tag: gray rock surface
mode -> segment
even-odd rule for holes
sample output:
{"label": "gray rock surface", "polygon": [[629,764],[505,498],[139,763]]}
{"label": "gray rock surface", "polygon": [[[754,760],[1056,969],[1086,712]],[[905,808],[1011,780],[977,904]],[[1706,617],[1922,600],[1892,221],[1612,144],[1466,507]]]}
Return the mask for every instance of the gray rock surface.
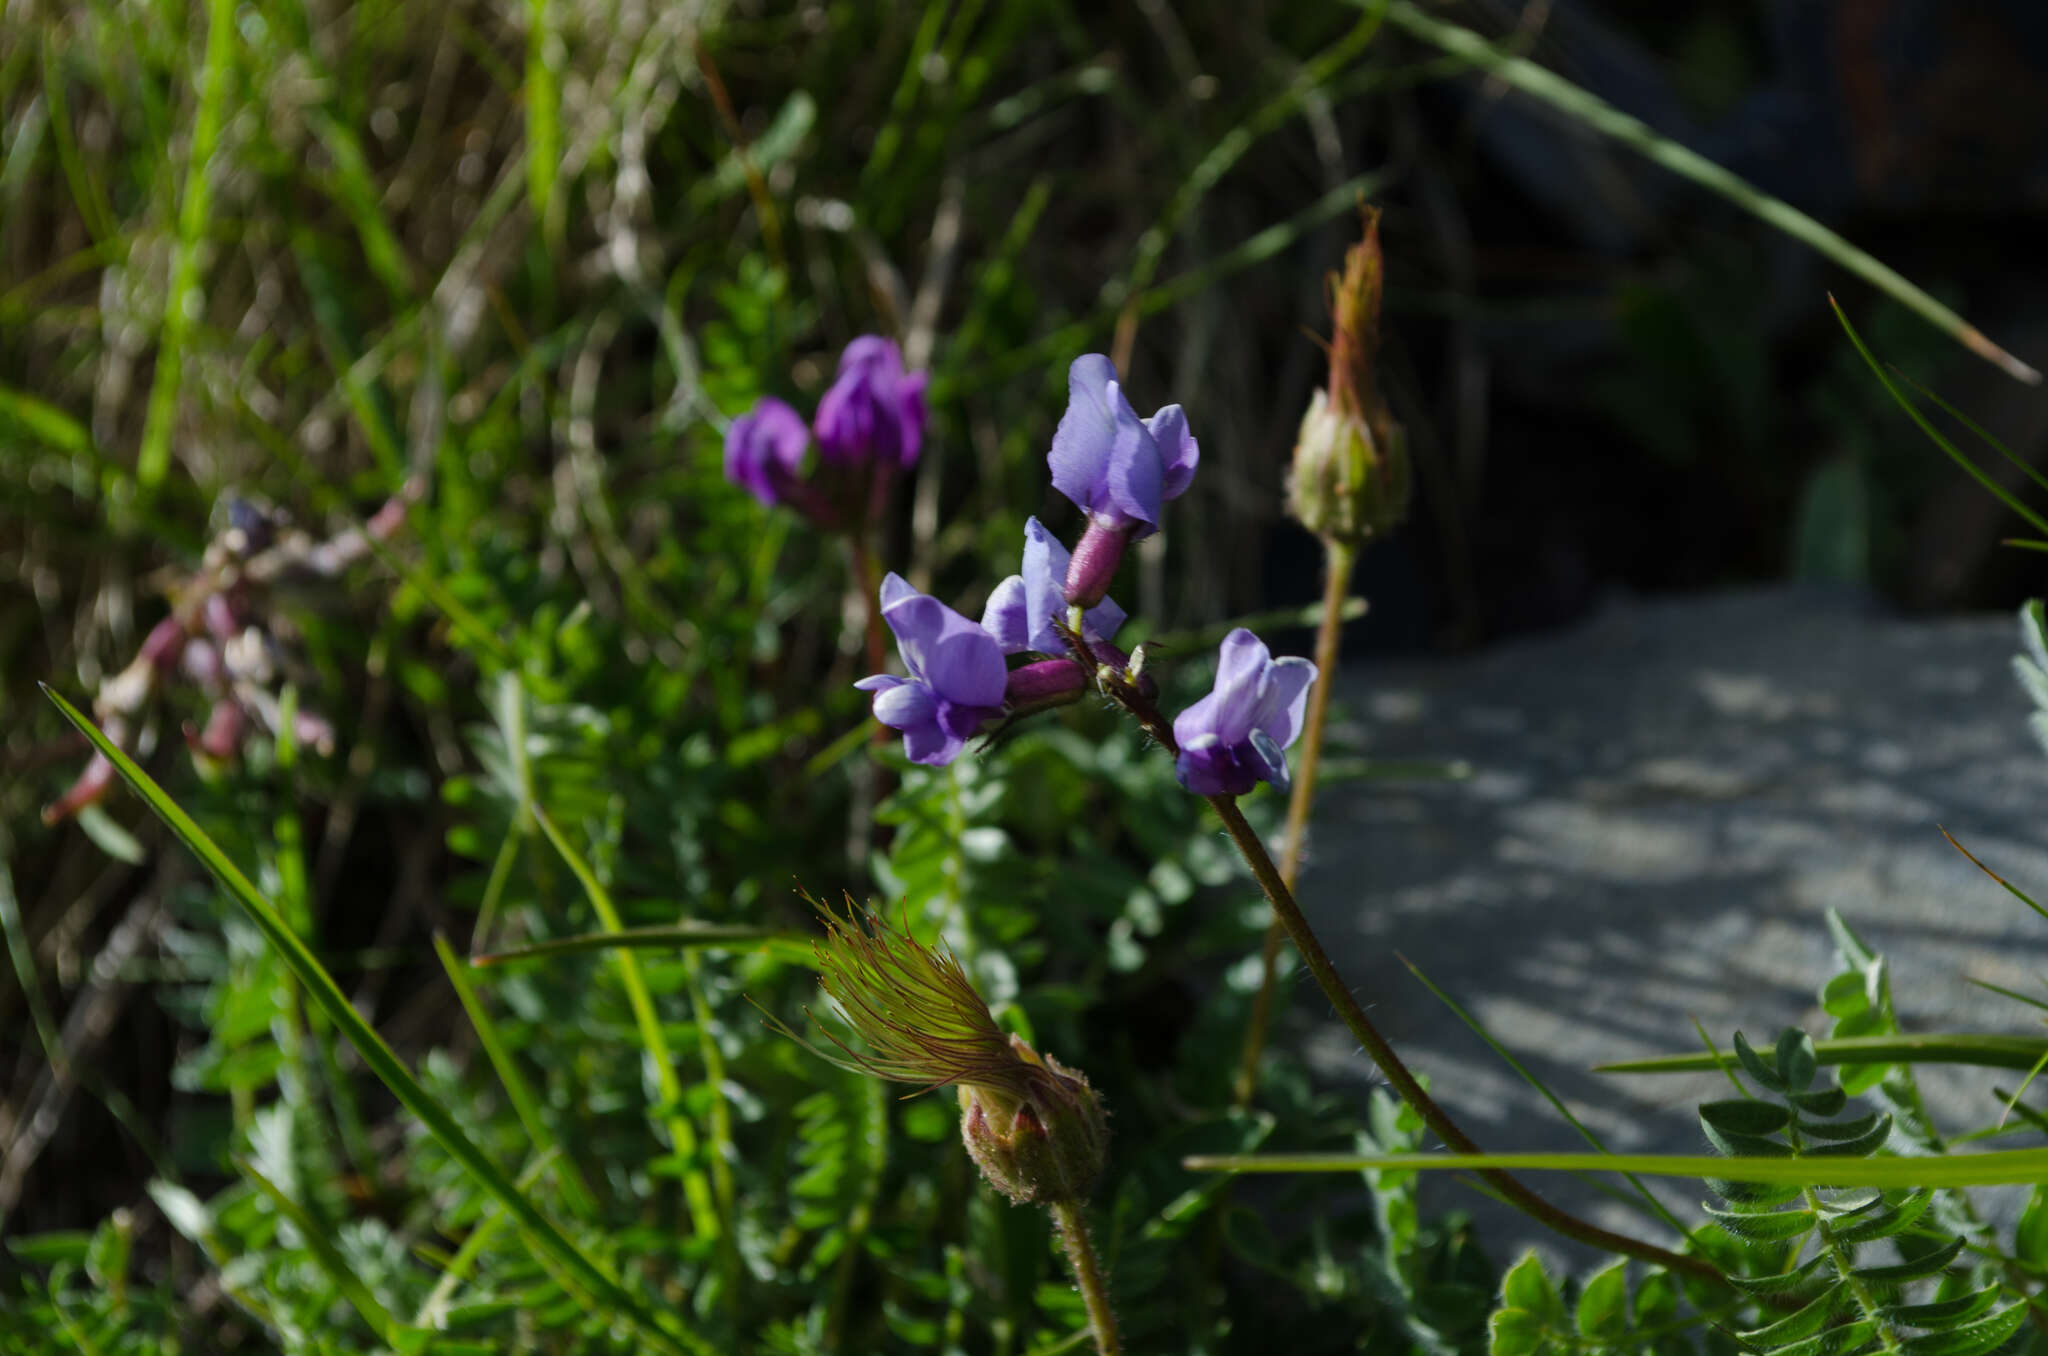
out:
{"label": "gray rock surface", "polygon": [[[1583,627],[1463,659],[1348,667],[1340,682],[1332,756],[1462,758],[1472,770],[1462,783],[1332,784],[1319,802],[1301,898],[1330,950],[1387,1034],[1485,1148],[1574,1149],[1584,1146],[1559,1116],[1403,969],[1402,955],[1465,1005],[1615,1151],[1705,1152],[1692,1104],[1728,1091],[1717,1077],[1610,1076],[1589,1072],[1596,1063],[1698,1049],[1694,1018],[1724,1047],[1737,1028],[1761,1043],[1789,1022],[1823,1033],[1816,991],[1836,967],[1823,911],[1834,906],[1890,961],[1896,1003],[1909,1030],[2038,1031],[2039,1013],[1967,983],[1970,978],[2048,997],[2048,927],[1945,843],[1938,824],[2029,893],[2048,900],[2048,760],[2025,728],[2029,707],[2010,670],[2018,632],[2010,616],[1902,620],[1855,591],[1790,589],[1657,602],[1617,601]],[[1579,1269],[1592,1258],[1444,1176],[1431,1179],[1430,1207],[1472,1209],[1497,1261],[1532,1246]],[[1298,970],[1289,1021],[1322,1078],[1366,1082],[1371,1068]],[[2011,1087],[2018,1075],[1986,1071],[1924,1074],[1922,1083],[1945,1129],[1966,1131],[1998,1118],[1992,1082]],[[1594,1219],[1666,1241],[1659,1229],[1568,1176],[1538,1174],[1532,1186]],[[1697,1183],[1659,1188],[1682,1215],[1697,1211]],[[1987,1212],[2007,1219],[2016,1207],[2011,1192],[1986,1194]]]}

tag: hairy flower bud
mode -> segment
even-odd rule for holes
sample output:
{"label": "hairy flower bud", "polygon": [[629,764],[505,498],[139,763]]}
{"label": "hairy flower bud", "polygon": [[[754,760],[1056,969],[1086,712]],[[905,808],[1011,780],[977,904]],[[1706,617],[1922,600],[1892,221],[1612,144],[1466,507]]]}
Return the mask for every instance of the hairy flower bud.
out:
{"label": "hairy flower bud", "polygon": [[1082,1201],[1106,1162],[1108,1131],[1106,1114],[1083,1074],[1041,1055],[1020,1037],[1009,1037],[1011,1048],[1033,1073],[1030,1092],[1021,1099],[1003,1087],[960,1085],[963,1142],[987,1181],[1017,1204]]}

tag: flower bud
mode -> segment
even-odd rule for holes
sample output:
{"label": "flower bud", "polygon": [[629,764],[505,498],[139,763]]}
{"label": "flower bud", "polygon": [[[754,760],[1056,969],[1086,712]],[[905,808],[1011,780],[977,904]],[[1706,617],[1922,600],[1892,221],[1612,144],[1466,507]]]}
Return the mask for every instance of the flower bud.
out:
{"label": "flower bud", "polygon": [[1090,609],[1102,601],[1119,567],[1130,533],[1125,527],[1105,525],[1102,521],[1091,518],[1070,558],[1065,578],[1064,597],[1069,604]]}
{"label": "flower bud", "polygon": [[1030,1092],[1020,1098],[1004,1086],[961,1084],[962,1140],[987,1181],[1017,1204],[1083,1201],[1106,1161],[1108,1130],[1106,1113],[1082,1074],[1041,1055],[1018,1036],[1010,1036],[1010,1046],[1031,1070]]}
{"label": "flower bud", "polygon": [[1333,325],[1327,387],[1316,392],[1299,428],[1288,485],[1290,512],[1312,533],[1356,546],[1397,526],[1406,516],[1412,489],[1404,431],[1393,419],[1375,382],[1383,276],[1377,210],[1366,209],[1363,239],[1347,252],[1344,272],[1330,277],[1330,307]]}
{"label": "flower bud", "polygon": [[1289,512],[1314,534],[1356,545],[1394,529],[1406,517],[1411,494],[1411,478],[1403,431],[1389,417],[1379,420],[1380,438],[1365,417],[1337,409],[1323,390],[1317,390],[1300,426],[1288,483]]}
{"label": "flower bud", "polygon": [[1005,705],[1015,714],[1027,714],[1071,703],[1080,698],[1087,688],[1087,676],[1080,664],[1071,659],[1049,659],[1024,665],[1009,672],[1005,693]]}

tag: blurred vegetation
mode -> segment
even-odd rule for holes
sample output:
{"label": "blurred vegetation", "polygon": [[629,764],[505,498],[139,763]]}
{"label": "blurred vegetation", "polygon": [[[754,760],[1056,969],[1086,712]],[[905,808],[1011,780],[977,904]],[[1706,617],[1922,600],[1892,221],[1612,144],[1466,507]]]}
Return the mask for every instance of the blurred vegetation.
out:
{"label": "blurred vegetation", "polygon": [[[420,1350],[505,1349],[640,1350],[404,1115],[247,922],[136,800],[119,793],[78,828],[37,823],[86,755],[36,681],[83,699],[127,662],[237,495],[280,505],[318,534],[346,528],[411,483],[427,487],[389,553],[286,608],[298,694],[339,726],[334,758],[263,742],[236,764],[195,769],[175,745],[196,709],[160,707],[138,757],[277,907],[434,1096],[629,1292],[725,1349],[1053,1351],[1079,1320],[1038,1220],[982,1193],[954,1150],[950,1100],[898,1101],[764,1037],[743,992],[793,1017],[812,986],[787,947],[584,955],[469,971],[457,957],[624,924],[806,924],[790,885],[879,893],[952,937],[999,1015],[1087,1069],[1117,1115],[1112,1186],[1098,1204],[1135,1348],[1311,1351],[1475,1343],[1495,1276],[1457,1220],[1419,1221],[1396,1179],[1337,1201],[1306,1184],[1235,1204],[1178,1169],[1189,1150],[1409,1144],[1417,1127],[1316,1094],[1281,1055],[1253,1113],[1228,1111],[1227,1071],[1264,919],[1164,765],[1088,711],[936,774],[863,752],[858,614],[835,546],[723,481],[721,428],[763,392],[811,405],[847,339],[887,332],[932,376],[933,435],[882,543],[883,562],[969,614],[1014,562],[1025,516],[1058,513],[1042,465],[1073,355],[1112,351],[1144,408],[1181,400],[1202,440],[1204,472],[1119,591],[1156,632],[1310,595],[1275,524],[1295,422],[1318,373],[1322,284],[1367,197],[1387,203],[1392,397],[1417,438],[1425,528],[1378,558],[1394,642],[1478,636],[1582,608],[1592,578],[1687,586],[1806,572],[1886,581],[1907,568],[1925,453],[1889,423],[1854,367],[1775,362],[1781,270],[1761,227],[1707,212],[1564,289],[1474,269],[1474,231],[1530,202],[1473,144],[1498,89],[1356,6],[772,5],[16,2],[0,10],[0,907],[14,978],[0,988],[0,1215],[4,1308],[38,1315],[32,1350]],[[1694,108],[1724,109],[1759,47],[1750,7],[1724,4],[1680,37],[1673,80]],[[1539,364],[1497,383],[1512,408],[1552,410],[1543,435],[1485,424],[1487,375],[1545,327],[1598,336],[1550,355],[1600,372],[1562,409]],[[1946,344],[1882,309],[1868,328],[1902,362]],[[1682,524],[1635,513],[1694,484],[1708,513]],[[1621,502],[1584,493],[1620,454]],[[1493,36],[1511,15],[1474,5],[1456,17]],[[1816,287],[1798,324],[1827,331]]]}

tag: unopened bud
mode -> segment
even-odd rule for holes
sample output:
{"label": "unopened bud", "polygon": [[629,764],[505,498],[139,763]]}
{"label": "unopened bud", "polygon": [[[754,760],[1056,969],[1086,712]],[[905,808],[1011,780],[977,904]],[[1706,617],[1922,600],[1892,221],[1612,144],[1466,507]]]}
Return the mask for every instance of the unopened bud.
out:
{"label": "unopened bud", "polygon": [[1377,437],[1364,416],[1338,410],[1323,390],[1316,391],[1299,429],[1288,485],[1288,503],[1291,514],[1313,533],[1355,545],[1393,529],[1406,517],[1412,488],[1409,461],[1401,428],[1388,417],[1377,420],[1382,436]]}
{"label": "unopened bud", "polygon": [[1008,674],[1004,703],[1016,714],[1025,714],[1071,703],[1081,697],[1087,688],[1087,675],[1076,660],[1060,658],[1044,660],[1021,666]]}
{"label": "unopened bud", "polygon": [[958,1090],[963,1111],[962,1134],[966,1148],[988,1182],[1017,1204],[1082,1201],[1105,1164],[1109,1136],[1106,1113],[1084,1076],[1049,1057],[1043,1057],[1018,1036],[1010,1036],[1011,1047],[1032,1071],[1028,1092],[1021,1097],[1001,1086],[962,1084]]}
{"label": "unopened bud", "polygon": [[188,725],[185,731],[187,743],[193,752],[215,761],[226,761],[238,754],[247,729],[247,717],[242,707],[234,699],[222,698],[213,703],[205,728],[198,732]]}
{"label": "unopened bud", "polygon": [[1091,608],[1103,600],[1119,567],[1129,536],[1128,528],[1107,526],[1092,518],[1071,554],[1065,579],[1064,596],[1068,603],[1081,608]]}

